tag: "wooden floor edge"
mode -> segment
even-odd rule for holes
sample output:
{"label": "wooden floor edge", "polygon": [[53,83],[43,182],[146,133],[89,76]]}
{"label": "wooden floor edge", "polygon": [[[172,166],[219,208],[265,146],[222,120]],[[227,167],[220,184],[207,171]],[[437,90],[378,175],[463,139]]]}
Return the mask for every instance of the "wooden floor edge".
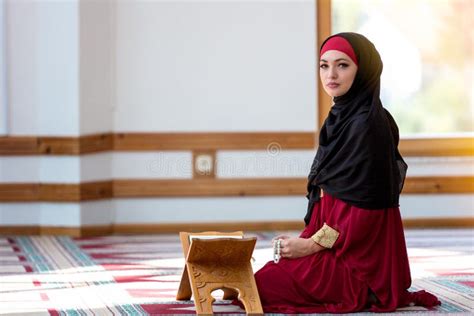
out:
{"label": "wooden floor edge", "polygon": [[[288,230],[302,230],[304,226],[303,220],[299,221],[284,221],[240,222],[193,223],[165,223],[147,224],[147,223],[104,225],[91,225],[79,227],[33,226],[0,226],[0,235],[49,235],[56,236],[61,235],[73,237],[83,237],[104,236],[116,234],[162,234],[177,233],[183,231],[193,232],[210,231],[242,231],[246,232],[257,231]],[[422,228],[474,228],[474,216],[472,217],[430,218],[412,218],[403,220],[404,227],[407,229]]]}

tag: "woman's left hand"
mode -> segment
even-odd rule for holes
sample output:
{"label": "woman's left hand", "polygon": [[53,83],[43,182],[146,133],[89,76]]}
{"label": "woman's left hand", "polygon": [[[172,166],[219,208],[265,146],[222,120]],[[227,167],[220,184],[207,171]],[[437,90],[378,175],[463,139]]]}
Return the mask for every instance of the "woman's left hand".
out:
{"label": "woman's left hand", "polygon": [[280,253],[283,258],[297,258],[309,255],[317,252],[325,248],[315,243],[312,239],[298,238],[289,238],[287,239],[281,240],[280,245]]}

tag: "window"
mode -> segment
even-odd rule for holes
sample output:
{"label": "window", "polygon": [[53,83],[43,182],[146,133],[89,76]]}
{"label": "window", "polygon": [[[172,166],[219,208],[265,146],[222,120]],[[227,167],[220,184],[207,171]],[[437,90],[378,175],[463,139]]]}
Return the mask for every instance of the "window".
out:
{"label": "window", "polygon": [[373,42],[381,54],[384,65],[381,96],[383,104],[394,116],[399,126],[402,137],[436,136],[441,137],[454,136],[472,136],[474,124],[473,68],[474,26],[474,1],[469,0],[331,0],[331,34],[346,31],[354,31],[364,34]]}

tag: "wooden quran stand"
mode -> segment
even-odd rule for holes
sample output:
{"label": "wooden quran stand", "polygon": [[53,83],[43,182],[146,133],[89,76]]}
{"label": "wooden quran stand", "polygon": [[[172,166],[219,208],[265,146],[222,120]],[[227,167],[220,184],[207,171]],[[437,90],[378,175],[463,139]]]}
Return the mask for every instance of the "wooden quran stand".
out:
{"label": "wooden quran stand", "polygon": [[193,233],[181,232],[180,237],[186,261],[176,298],[178,300],[189,300],[193,294],[197,314],[212,314],[212,304],[215,300],[210,293],[217,289],[223,289],[225,300],[238,299],[243,303],[247,314],[264,314],[260,301],[250,261],[256,242],[256,238],[243,238],[243,232],[224,233],[214,232]]}

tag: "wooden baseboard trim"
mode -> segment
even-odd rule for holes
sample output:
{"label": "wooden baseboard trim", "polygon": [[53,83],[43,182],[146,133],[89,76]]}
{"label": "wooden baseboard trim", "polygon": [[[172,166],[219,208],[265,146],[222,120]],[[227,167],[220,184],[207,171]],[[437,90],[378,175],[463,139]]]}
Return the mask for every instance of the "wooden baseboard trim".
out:
{"label": "wooden baseboard trim", "polygon": [[[183,231],[193,232],[210,231],[261,231],[284,230],[301,230],[305,227],[302,219],[301,221],[287,221],[265,222],[247,222],[217,223],[184,223],[162,224],[124,224],[114,225],[114,234],[153,234],[176,233]],[[474,228],[474,217],[468,218],[425,218],[403,219],[403,226],[408,229],[419,228]]]}
{"label": "wooden baseboard trim", "polygon": [[208,231],[258,231],[281,230],[299,230],[304,228],[304,223],[302,219],[301,221],[287,221],[281,222],[277,221],[273,222],[228,222],[206,223],[177,223],[155,224],[118,224],[114,225],[114,234],[153,234],[176,233],[183,231],[193,232]]}
{"label": "wooden baseboard trim", "polygon": [[46,226],[40,226],[39,229],[39,235],[41,235],[61,236],[61,235],[73,237],[81,237],[81,228],[79,227],[66,227]]}
{"label": "wooden baseboard trim", "polygon": [[84,226],[80,228],[80,237],[86,237],[103,236],[110,235],[114,234],[113,227],[113,225],[101,225],[97,226]]}
{"label": "wooden baseboard trim", "polygon": [[[131,224],[123,224],[92,226],[76,227],[29,226],[0,226],[0,235],[64,235],[72,237],[82,237],[105,236],[115,234],[132,234],[136,235],[147,234],[169,234],[178,233],[182,231],[194,232],[211,231],[223,231],[221,232],[241,231],[247,232],[254,231],[277,231],[294,230],[299,231],[304,228],[303,219],[299,221],[278,221],[272,222],[268,221],[258,222],[227,222],[205,223],[167,223],[147,224],[143,223]],[[474,217],[455,217],[451,218],[422,218],[404,219],[403,224],[406,229],[425,228],[474,228]]]}
{"label": "wooden baseboard trim", "polygon": [[40,235],[40,227],[38,226],[16,226],[11,225],[13,226],[0,226],[0,236],[3,235]]}
{"label": "wooden baseboard trim", "polygon": [[101,225],[95,226],[74,227],[54,226],[0,226],[0,235],[46,235],[57,236],[61,235],[73,237],[84,237],[101,236],[110,235],[114,234],[112,225]]}

